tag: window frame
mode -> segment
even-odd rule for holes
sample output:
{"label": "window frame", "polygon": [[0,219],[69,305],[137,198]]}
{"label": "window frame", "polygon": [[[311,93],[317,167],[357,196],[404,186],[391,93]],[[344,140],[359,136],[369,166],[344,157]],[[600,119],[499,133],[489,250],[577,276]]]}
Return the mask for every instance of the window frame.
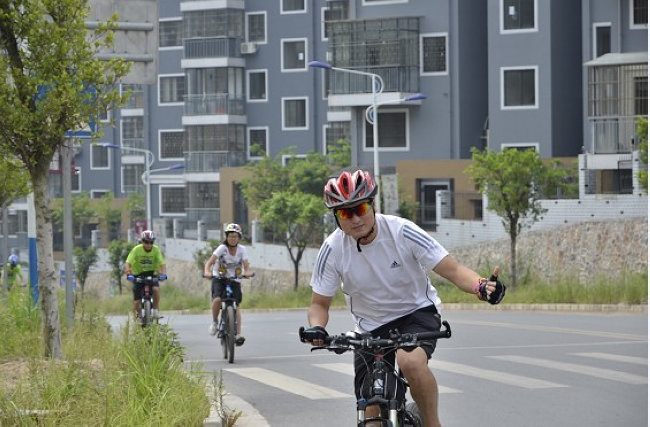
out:
{"label": "window frame", "polygon": [[[444,32],[437,32],[435,33],[426,33],[420,34],[420,46],[419,50],[420,62],[420,76],[443,76],[449,74],[449,40],[448,33]],[[444,37],[445,41],[445,71],[424,71],[424,38],[437,38],[439,37]]]}
{"label": "window frame", "polygon": [[363,0],[362,2],[362,6],[370,6],[385,5],[394,4],[407,3],[410,1],[408,0]]}
{"label": "window frame", "polygon": [[597,32],[598,28],[609,27],[610,31],[610,48],[609,52],[611,52],[611,40],[612,32],[611,34],[612,26],[612,22],[594,22],[592,25],[592,58],[597,58],[598,45]]}
{"label": "window frame", "polygon": [[[90,166],[90,170],[111,170],[111,157],[110,152],[108,148],[98,144],[90,144],[90,160],[89,162]],[[93,151],[95,148],[104,149],[107,155],[107,166],[94,166],[94,156]]]}
{"label": "window frame", "polygon": [[162,136],[163,133],[176,133],[181,132],[184,136],[184,129],[180,128],[181,129],[170,129],[166,128],[164,129],[158,129],[158,146],[159,160],[170,161],[184,161],[184,157],[163,157]]}
{"label": "window frame", "polygon": [[287,166],[287,162],[292,159],[306,159],[308,155],[304,154],[283,154],[281,158],[282,166],[285,167]]}
{"label": "window frame", "polygon": [[501,34],[505,35],[510,34],[519,34],[524,33],[539,32],[539,9],[538,0],[532,0],[534,3],[533,7],[534,11],[534,24],[532,28],[516,29],[505,29],[504,14],[504,0],[499,0],[499,19],[500,25],[499,29]]}
{"label": "window frame", "polygon": [[270,156],[269,131],[269,126],[251,126],[246,128],[246,153],[247,159],[252,160],[260,160],[264,158],[261,156],[252,156],[250,151],[251,147],[251,131],[255,131],[264,130],[265,132],[265,153]]}
{"label": "window frame", "polygon": [[[247,69],[246,72],[246,83],[245,81],[246,86],[245,91],[246,89],[246,101],[250,103],[267,103],[269,99],[268,88],[268,69]],[[250,98],[251,93],[250,88],[250,74],[264,73],[265,93],[265,98],[255,99]]]}
{"label": "window frame", "polygon": [[[245,13],[244,22],[244,34],[246,42],[251,42],[255,43],[259,45],[266,45],[268,42],[268,24],[267,11],[252,11]],[[264,19],[264,37],[263,41],[254,40],[250,40],[249,33],[249,22],[248,18],[252,15],[263,15]]]}
{"label": "window frame", "polygon": [[[168,46],[160,46],[160,38],[158,41],[158,48],[160,51],[179,50],[183,49],[183,30],[181,25],[181,27],[181,41],[180,45]],[[182,25],[183,18],[181,17],[168,17],[166,18],[160,18],[158,19],[159,25],[159,30],[160,28],[160,23],[163,22],[168,22],[181,21]]]}
{"label": "window frame", "polygon": [[[163,189],[170,188],[181,188],[186,189],[185,185],[179,184],[158,184],[158,212],[161,217],[171,217],[186,216],[185,209],[181,212],[163,212]],[[183,210],[185,207],[185,202],[183,202]]]}
{"label": "window frame", "polygon": [[[183,77],[183,84],[185,84],[185,73],[171,73],[169,74],[158,74],[157,95],[158,106],[184,106],[184,100],[171,102],[163,102],[161,98],[162,92],[161,83],[164,78],[174,78]],[[184,96],[184,94],[181,95]]]}
{"label": "window frame", "polygon": [[635,24],[634,21],[634,0],[629,0],[628,4],[629,16],[629,29],[632,30],[644,30],[648,29],[648,25],[647,22],[644,24]]}
{"label": "window frame", "polygon": [[[381,147],[380,143],[382,134],[378,135],[379,140],[377,142],[378,146],[376,151],[380,152],[406,152],[410,151],[410,108],[379,108],[377,117],[379,128],[379,132],[381,132],[381,114],[387,114],[404,113],[405,119],[405,127],[404,131],[405,139],[405,145],[402,147]],[[365,118],[364,120],[362,134],[362,151],[368,153],[374,152],[374,147],[366,147],[367,133],[367,128]],[[371,129],[373,125],[368,123]]]}
{"label": "window frame", "polygon": [[[95,188],[93,188],[89,190],[90,198],[96,200],[98,199],[102,199],[105,194],[113,192],[109,189]],[[103,193],[101,197],[95,197],[96,192],[97,193]]]}
{"label": "window frame", "polygon": [[[539,109],[539,65],[527,65],[525,66],[516,66],[500,67],[500,110],[524,110]],[[534,71],[534,89],[535,103],[532,105],[526,105],[506,106],[505,103],[506,96],[505,91],[506,90],[505,83],[505,75],[507,71],[515,71],[518,70],[523,71],[530,70]]]}
{"label": "window frame", "polygon": [[[281,97],[281,113],[282,125],[281,129],[284,131],[300,131],[309,130],[310,123],[309,122],[309,97],[306,96],[302,97]],[[286,118],[285,103],[288,101],[292,101],[295,100],[303,100],[305,105],[305,127],[286,127]]]}
{"label": "window frame", "polygon": [[[280,43],[281,47],[280,51],[281,59],[281,72],[304,72],[308,70],[308,60],[309,56],[308,47],[308,38],[304,37],[299,38],[284,38],[280,39]],[[303,42],[304,48],[304,68],[285,68],[285,44],[290,42]]]}
{"label": "window frame", "polygon": [[538,153],[539,153],[540,143],[538,142],[512,142],[510,143],[501,143],[500,146],[500,150],[502,151],[507,148],[514,148],[519,149],[532,148]]}
{"label": "window frame", "polygon": [[284,10],[284,4],[283,0],[279,0],[280,4],[280,13],[281,15],[290,14],[294,14],[307,13],[307,8],[308,0],[302,0],[303,5],[303,9],[289,10]]}

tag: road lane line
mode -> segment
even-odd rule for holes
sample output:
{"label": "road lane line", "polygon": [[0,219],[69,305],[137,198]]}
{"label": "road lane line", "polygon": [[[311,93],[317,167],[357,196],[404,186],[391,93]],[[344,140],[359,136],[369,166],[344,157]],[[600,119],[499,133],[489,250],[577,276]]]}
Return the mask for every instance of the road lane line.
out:
{"label": "road lane line", "polygon": [[487,380],[530,389],[553,388],[569,387],[566,385],[560,384],[543,380],[497,371],[479,368],[473,366],[438,360],[432,360],[431,365],[434,370],[440,370]]}
{"label": "road lane line", "polygon": [[352,398],[352,395],[341,392],[296,378],[265,369],[264,368],[224,368],[223,370],[251,379],[272,387],[313,400],[323,399]]}
{"label": "road lane line", "polygon": [[[352,364],[344,363],[329,363],[327,364],[314,364],[314,366],[336,372],[345,374],[354,377],[354,369]],[[452,388],[440,385],[438,385],[438,389],[440,394],[462,393],[462,391]]]}
{"label": "road lane line", "polygon": [[606,360],[628,363],[643,365],[647,365],[648,361],[647,358],[630,356],[614,354],[610,353],[592,352],[585,352],[581,353],[569,353],[574,355]]}
{"label": "road lane line", "polygon": [[592,367],[579,364],[561,362],[553,360],[533,358],[524,356],[512,355],[504,355],[500,356],[486,356],[488,357],[506,361],[525,364],[552,369],[591,376],[630,384],[648,384],[647,377],[636,375],[614,370]]}

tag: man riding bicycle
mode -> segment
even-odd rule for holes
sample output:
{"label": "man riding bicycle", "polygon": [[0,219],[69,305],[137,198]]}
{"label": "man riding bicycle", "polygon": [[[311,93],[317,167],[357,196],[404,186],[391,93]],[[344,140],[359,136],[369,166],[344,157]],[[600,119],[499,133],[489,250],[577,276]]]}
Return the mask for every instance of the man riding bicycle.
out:
{"label": "man riding bicycle", "polygon": [[[163,254],[157,245],[155,245],[156,235],[152,230],[146,230],[141,233],[141,243],[133,248],[130,252],[125,263],[125,275],[132,276],[158,275],[159,280],[166,280],[166,266]],[[133,283],[134,309],[137,317],[140,313],[142,296],[144,285],[141,283]],[[160,301],[160,290],[158,282],[153,285],[153,307],[152,314],[154,318],[158,316],[158,309]]]}
{"label": "man riding bicycle", "polygon": [[[331,178],[324,187],[324,200],[327,207],[332,210],[338,227],[325,241],[321,247],[314,267],[311,282],[313,292],[308,314],[309,331],[313,345],[323,345],[332,297],[340,285],[356,324],[355,332],[368,333],[375,337],[387,338],[390,330],[397,329],[402,333],[437,331],[441,328],[440,308],[441,300],[425,272],[432,270],[453,283],[464,292],[476,294],[479,299],[498,305],[505,293],[505,287],[497,280],[498,268],[489,280],[457,262],[437,241],[415,224],[407,219],[375,212],[374,201],[377,191],[373,178],[367,171],[357,170],[353,172],[344,171],[336,178]],[[440,426],[438,411],[438,388],[436,380],[427,364],[435,348],[435,342],[408,351],[403,349],[386,356],[393,365],[395,359],[410,386],[412,396],[423,414],[426,426]],[[362,398],[366,382],[367,367],[373,363],[360,353],[355,353],[355,390],[358,398]],[[378,409],[375,405],[366,410],[367,417],[377,416]]]}
{"label": "man riding bicycle", "polygon": [[[210,335],[216,335],[218,328],[218,322],[221,305],[221,298],[225,292],[224,281],[217,278],[219,276],[225,277],[230,281],[237,304],[241,304],[242,298],[241,282],[237,279],[242,276],[242,266],[244,275],[248,277],[252,276],[246,247],[239,243],[242,236],[242,229],[237,223],[231,223],[226,226],[225,233],[226,238],[214,251],[204,265],[204,277],[213,277],[211,291],[212,301],[211,305],[212,315],[212,322],[209,328]],[[241,310],[236,310],[236,323],[237,327],[235,343],[239,346],[243,345],[245,339],[241,334]]]}

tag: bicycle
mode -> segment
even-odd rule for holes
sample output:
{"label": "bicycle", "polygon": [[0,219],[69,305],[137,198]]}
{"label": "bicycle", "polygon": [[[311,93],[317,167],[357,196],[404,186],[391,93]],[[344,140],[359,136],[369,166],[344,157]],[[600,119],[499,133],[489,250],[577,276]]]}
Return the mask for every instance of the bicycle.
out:
{"label": "bicycle", "polygon": [[216,336],[220,341],[222,348],[224,360],[227,359],[229,363],[234,363],[235,345],[237,330],[237,314],[238,304],[232,288],[232,280],[246,279],[252,277],[256,274],[254,273],[249,276],[243,275],[228,277],[222,275],[212,276],[205,276],[203,277],[224,281],[224,293],[221,297],[221,310],[218,322],[218,332]]}
{"label": "bicycle", "polygon": [[158,324],[159,316],[154,317],[152,314],[153,304],[153,289],[154,285],[166,279],[156,275],[143,275],[137,276],[131,275],[127,275],[127,280],[132,281],[134,285],[138,284],[142,284],[143,288],[141,300],[140,317],[142,327],[145,327],[154,322]]}
{"label": "bicycle", "polygon": [[[367,352],[373,355],[372,368],[367,370],[372,381],[365,381],[361,395],[370,397],[357,399],[357,427],[362,427],[370,423],[378,423],[382,426],[392,427],[401,426],[421,427],[423,423],[423,417],[415,402],[407,402],[404,389],[404,398],[398,397],[397,388],[401,383],[407,389],[408,383],[399,370],[399,366],[392,366],[385,360],[384,356],[399,349],[412,349],[424,342],[451,337],[451,329],[448,321],[443,321],[444,330],[433,332],[410,333],[400,334],[398,330],[391,330],[389,338],[375,338],[367,334],[360,335],[354,332],[350,332],[326,337],[324,341],[327,345],[312,347],[311,351],[324,349],[339,354],[352,350],[356,352]],[[378,405],[380,409],[379,416],[366,418],[365,411],[369,405]],[[300,327],[299,334],[301,342],[309,342],[315,337],[309,337],[304,327]]]}

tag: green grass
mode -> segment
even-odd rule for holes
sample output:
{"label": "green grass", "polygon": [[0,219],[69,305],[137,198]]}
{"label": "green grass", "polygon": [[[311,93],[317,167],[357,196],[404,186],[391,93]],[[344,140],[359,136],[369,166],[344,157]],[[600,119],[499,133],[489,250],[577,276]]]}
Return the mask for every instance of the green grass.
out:
{"label": "green grass", "polygon": [[[62,327],[62,346],[64,357],[59,360],[43,359],[42,354],[40,310],[31,310],[26,289],[21,289],[8,295],[0,294],[0,342],[11,342],[11,346],[1,345],[0,363],[9,361],[26,367],[28,372],[16,381],[0,381],[0,425],[113,425],[117,426],[200,425],[209,413],[211,400],[205,395],[206,379],[199,375],[199,367],[194,364],[185,367],[182,361],[183,349],[179,346],[174,332],[163,325],[143,329],[131,323],[123,329],[119,337],[114,335],[102,315],[82,304],[78,308],[73,328]],[[23,410],[46,411],[38,417],[24,415]],[[64,306],[58,312],[65,313]]]}

